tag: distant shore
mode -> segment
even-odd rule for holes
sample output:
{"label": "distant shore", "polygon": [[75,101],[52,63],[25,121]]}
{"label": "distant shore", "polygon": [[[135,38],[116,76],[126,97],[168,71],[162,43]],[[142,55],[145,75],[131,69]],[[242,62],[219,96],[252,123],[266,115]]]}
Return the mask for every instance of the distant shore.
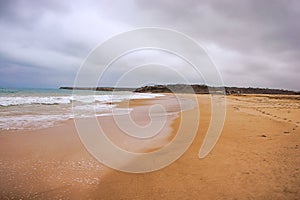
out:
{"label": "distant shore", "polygon": [[146,86],[138,88],[120,87],[67,87],[63,86],[58,89],[73,90],[81,90],[104,91],[129,91],[143,93],[184,93],[207,94],[224,94],[228,95],[235,94],[266,94],[289,95],[300,95],[300,91],[295,91],[280,89],[259,88],[255,88],[249,87],[248,88],[242,87],[214,87],[205,85],[201,85],[193,84],[195,85],[177,84],[172,84],[168,85],[162,85]]}

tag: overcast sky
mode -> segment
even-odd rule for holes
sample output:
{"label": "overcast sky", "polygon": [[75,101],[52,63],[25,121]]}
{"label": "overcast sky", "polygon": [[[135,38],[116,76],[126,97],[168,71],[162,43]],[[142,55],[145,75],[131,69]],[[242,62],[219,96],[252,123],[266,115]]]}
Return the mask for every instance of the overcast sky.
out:
{"label": "overcast sky", "polygon": [[[227,0],[223,1],[175,0],[122,0],[118,1],[108,0],[67,1],[53,0],[46,1],[14,0],[0,0],[0,87],[57,87],[63,85],[72,85],[77,71],[89,52],[102,42],[117,34],[134,29],[144,27],[159,27],[173,29],[183,33],[193,38],[205,48],[219,70],[225,85],[230,86],[252,86],[300,90],[300,1],[268,0],[244,1]],[[140,70],[141,75],[146,77],[148,73],[157,74],[157,67]],[[176,60],[162,53],[160,57],[170,61],[168,65],[172,66]],[[140,64],[142,58],[147,57],[147,54],[136,54]],[[183,65],[177,68],[183,72],[187,69]],[[163,71],[159,74],[169,75],[167,71]],[[114,77],[113,72],[109,75]],[[178,60],[177,65],[182,61]]]}

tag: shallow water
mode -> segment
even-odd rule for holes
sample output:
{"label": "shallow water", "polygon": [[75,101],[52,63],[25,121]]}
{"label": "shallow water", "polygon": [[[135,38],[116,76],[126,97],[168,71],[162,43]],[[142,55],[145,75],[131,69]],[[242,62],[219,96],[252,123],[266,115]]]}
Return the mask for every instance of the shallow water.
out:
{"label": "shallow water", "polygon": [[76,117],[86,117],[107,115],[116,114],[127,114],[132,110],[125,108],[118,108],[113,103],[124,101],[131,99],[146,99],[164,95],[158,94],[149,94],[126,92],[82,91],[76,91],[75,95],[72,90],[45,89],[14,89],[2,88],[0,91],[0,130],[29,129],[45,128],[56,124],[56,123]]}

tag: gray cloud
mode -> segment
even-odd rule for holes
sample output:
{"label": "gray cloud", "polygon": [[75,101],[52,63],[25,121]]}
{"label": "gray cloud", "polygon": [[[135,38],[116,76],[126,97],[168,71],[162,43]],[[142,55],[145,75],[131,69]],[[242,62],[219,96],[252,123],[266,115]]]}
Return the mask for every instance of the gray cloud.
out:
{"label": "gray cloud", "polygon": [[31,2],[23,0],[13,0],[7,1],[5,0],[0,2],[0,21],[8,26],[18,26],[26,28],[30,28],[34,27],[41,17],[48,12],[54,13],[57,15],[62,15],[69,11],[68,5],[62,3],[63,1],[54,0],[52,1],[31,1]]}
{"label": "gray cloud", "polygon": [[[73,83],[74,76],[82,61],[95,46],[116,34],[136,28],[153,26],[169,28],[180,31],[194,38],[198,42],[205,47],[220,71],[226,85],[272,87],[300,90],[299,78],[300,74],[300,28],[298,21],[300,17],[300,2],[295,0],[285,1],[276,0],[272,1],[262,0],[236,1],[232,0],[218,1],[206,1],[190,0],[184,1],[162,0],[110,1],[106,0],[98,1],[41,1],[19,1],[0,1],[0,12],[0,86],[40,86],[55,87],[65,84],[69,85]],[[26,84],[15,78],[15,76],[28,79]],[[29,76],[35,73],[39,76]],[[119,77],[112,74],[111,77]],[[156,74],[148,71],[149,74]],[[136,59],[141,59],[138,55]]]}

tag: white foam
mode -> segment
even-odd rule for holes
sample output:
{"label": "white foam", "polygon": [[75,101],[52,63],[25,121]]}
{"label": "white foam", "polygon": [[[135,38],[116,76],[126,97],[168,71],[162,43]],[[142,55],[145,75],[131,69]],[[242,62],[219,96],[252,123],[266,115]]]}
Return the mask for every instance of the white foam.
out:
{"label": "white foam", "polygon": [[74,105],[73,110],[80,111],[85,111],[89,110],[97,112],[101,111],[110,110],[117,105],[107,104],[87,104],[85,105]]}
{"label": "white foam", "polygon": [[[0,129],[32,129],[49,127],[55,125],[57,122],[67,120],[76,117],[85,117],[117,115],[129,114],[132,109],[124,108],[115,108],[117,106],[109,103],[118,102],[131,99],[143,99],[154,98],[158,96],[165,96],[160,94],[128,93],[117,93],[100,95],[85,95],[63,96],[0,96],[0,106],[6,107],[1,110],[0,107]],[[72,109],[74,110],[77,112],[72,112]]]}
{"label": "white foam", "polygon": [[37,96],[26,96],[22,97],[18,96],[0,97],[0,106],[14,106],[19,105],[40,104],[52,105],[61,104],[69,104],[73,101],[76,101],[84,103],[105,102],[119,102],[124,100],[133,99],[141,99],[154,98],[160,96],[164,96],[160,94],[150,94],[144,93],[134,94],[130,93],[132,94],[123,94],[101,95],[85,95],[63,96],[49,96],[45,97],[45,96],[41,97]]}
{"label": "white foam", "polygon": [[3,106],[14,106],[18,105],[37,104],[46,104],[50,105],[59,104],[67,104],[71,103],[72,98],[68,96],[57,96],[41,97],[37,97],[27,96],[25,97],[0,97],[0,105]]}
{"label": "white foam", "polygon": [[52,126],[58,121],[64,121],[70,118],[72,116],[62,115],[25,115],[21,116],[10,116],[0,117],[0,129],[9,130],[25,129],[29,129],[44,128]]}

